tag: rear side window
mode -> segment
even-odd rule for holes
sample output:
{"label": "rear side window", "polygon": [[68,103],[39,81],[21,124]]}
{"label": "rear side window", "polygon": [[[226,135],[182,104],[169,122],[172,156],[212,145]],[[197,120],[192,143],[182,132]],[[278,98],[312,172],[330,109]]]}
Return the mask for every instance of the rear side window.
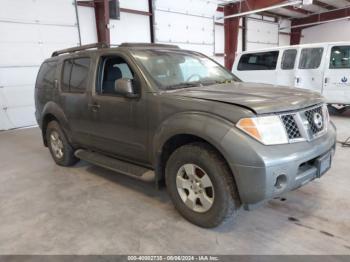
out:
{"label": "rear side window", "polygon": [[281,65],[281,69],[284,70],[289,70],[294,69],[296,57],[297,55],[297,50],[295,49],[288,49],[290,50],[285,50],[283,54]]}
{"label": "rear side window", "polygon": [[333,46],[331,50],[330,69],[349,69],[350,67],[350,46]]}
{"label": "rear side window", "polygon": [[271,52],[266,52],[247,54],[242,55],[239,62],[238,66],[238,70],[240,71],[261,70],[275,70],[276,68],[277,61],[278,59],[279,51],[269,51]]}
{"label": "rear side window", "polygon": [[76,58],[78,59],[74,59],[66,60],[64,63],[63,68],[61,85],[62,91],[66,92],[77,93],[83,93],[86,91],[88,75],[89,72],[90,58]]}
{"label": "rear side window", "polygon": [[323,52],[323,48],[304,48],[303,50],[302,48],[299,65],[299,69],[317,69],[320,65],[322,58]]}
{"label": "rear side window", "polygon": [[40,68],[37,78],[36,85],[37,88],[54,88],[54,83],[55,75],[57,64],[56,62],[44,62]]}

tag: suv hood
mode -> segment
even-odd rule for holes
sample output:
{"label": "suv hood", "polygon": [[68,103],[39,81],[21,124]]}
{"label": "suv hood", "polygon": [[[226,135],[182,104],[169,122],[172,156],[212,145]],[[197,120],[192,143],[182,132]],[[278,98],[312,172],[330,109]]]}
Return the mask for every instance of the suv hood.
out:
{"label": "suv hood", "polygon": [[189,88],[172,91],[173,95],[226,103],[240,106],[248,108],[258,114],[272,113],[296,110],[324,102],[323,97],[317,93],[309,90],[284,87],[264,84],[235,82],[237,83],[223,84]]}

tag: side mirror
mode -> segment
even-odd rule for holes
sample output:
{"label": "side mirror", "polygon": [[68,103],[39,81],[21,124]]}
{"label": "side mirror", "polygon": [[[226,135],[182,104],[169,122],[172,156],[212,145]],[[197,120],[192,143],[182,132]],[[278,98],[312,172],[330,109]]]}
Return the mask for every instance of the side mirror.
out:
{"label": "side mirror", "polygon": [[133,85],[132,80],[127,78],[122,78],[115,81],[115,87],[114,85],[115,91],[116,93],[125,97],[130,98],[134,98],[139,96],[135,93],[135,91]]}

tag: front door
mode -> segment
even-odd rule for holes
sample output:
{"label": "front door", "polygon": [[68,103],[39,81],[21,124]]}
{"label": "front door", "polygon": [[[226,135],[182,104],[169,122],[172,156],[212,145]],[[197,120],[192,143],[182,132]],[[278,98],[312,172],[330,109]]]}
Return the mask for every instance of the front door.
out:
{"label": "front door", "polygon": [[319,92],[320,93],[322,92],[323,78],[323,65],[325,60],[324,58],[327,50],[322,47],[314,47],[310,48],[302,48],[300,52],[299,59],[298,67],[296,71],[295,78],[295,87],[307,89]]}
{"label": "front door", "polygon": [[327,62],[325,65],[325,70],[323,90],[323,94],[327,100],[328,103],[335,104],[339,104],[350,105],[350,45],[332,45],[329,49],[327,57]]}
{"label": "front door", "polygon": [[[96,89],[92,97],[89,105],[91,114],[91,118],[94,125],[90,132],[92,145],[97,150],[122,158],[142,163],[147,163],[147,137],[148,123],[145,93],[142,93],[141,80],[134,72],[135,71],[125,57],[112,55],[114,56],[102,56],[99,63]],[[131,79],[134,86],[139,95],[137,98],[129,98],[119,95],[114,88],[115,81],[122,78],[126,78]]]}

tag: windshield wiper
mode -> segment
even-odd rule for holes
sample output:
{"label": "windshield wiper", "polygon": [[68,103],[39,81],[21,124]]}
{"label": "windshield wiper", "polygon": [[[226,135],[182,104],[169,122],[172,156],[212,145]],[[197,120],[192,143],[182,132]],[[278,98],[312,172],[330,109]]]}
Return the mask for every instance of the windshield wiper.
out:
{"label": "windshield wiper", "polygon": [[214,80],[198,81],[186,82],[182,82],[177,84],[166,86],[166,90],[170,90],[184,88],[195,87],[212,85],[217,84],[221,84],[230,83],[233,81],[231,80],[226,79],[224,80]]}
{"label": "windshield wiper", "polygon": [[226,84],[231,83],[235,80],[231,79],[227,79],[223,80],[216,80],[216,83],[219,84]]}

